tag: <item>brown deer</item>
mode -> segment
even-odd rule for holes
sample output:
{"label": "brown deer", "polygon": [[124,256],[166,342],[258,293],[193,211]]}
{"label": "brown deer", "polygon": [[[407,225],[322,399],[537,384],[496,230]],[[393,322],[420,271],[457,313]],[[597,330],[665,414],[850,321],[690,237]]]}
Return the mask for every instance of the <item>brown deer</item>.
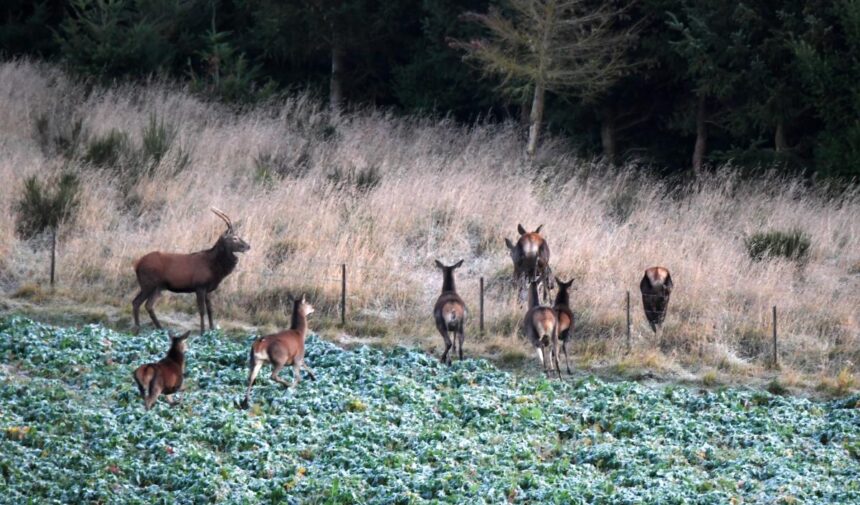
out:
{"label": "brown deer", "polygon": [[574,327],[574,316],[570,307],[569,290],[573,283],[573,278],[567,283],[556,277],[555,279],[559,289],[555,301],[554,308],[558,322],[558,333],[561,344],[562,350],[565,355],[566,365],[568,374],[572,374],[571,373],[567,348],[567,343],[571,338]]}
{"label": "brown deer", "polygon": [[555,311],[551,307],[540,305],[538,293],[538,282],[533,280],[529,284],[529,309],[523,321],[525,335],[536,349],[538,356],[548,377],[551,377],[553,365],[560,379],[561,377],[558,355],[558,332],[559,326]]}
{"label": "brown deer", "polygon": [[665,268],[657,266],[646,269],[643,277],[640,283],[640,290],[642,294],[644,311],[647,319],[653,331],[659,336],[661,332],[669,300],[673,287],[673,282],[669,271]]}
{"label": "brown deer", "polygon": [[549,293],[554,287],[552,283],[552,274],[549,266],[550,250],[547,242],[540,234],[543,225],[538,226],[533,232],[526,232],[522,225],[518,223],[518,230],[520,237],[515,245],[506,237],[505,242],[510,252],[514,267],[513,282],[519,289],[519,300],[523,301],[528,287],[528,283],[534,280],[543,284],[544,301],[549,301]]}
{"label": "brown deer", "polygon": [[216,208],[211,210],[226,223],[227,229],[219,237],[214,246],[209,249],[189,254],[164,253],[159,251],[151,252],[140,258],[134,265],[140,291],[132,302],[135,327],[135,333],[139,332],[139,310],[142,303],[146,300],[146,309],[157,329],[162,327],[158,320],[154,311],[154,305],[163,290],[179,293],[196,293],[200,319],[201,334],[205,331],[204,316],[204,306],[208,316],[210,329],[214,329],[210,293],[216,289],[226,276],[235,269],[238,259],[235,254],[248,251],[251,246],[237,235],[232,222],[228,216]]}
{"label": "brown deer", "polygon": [[[434,307],[434,316],[437,328],[445,342],[445,350],[439,361],[443,363],[451,364],[450,350],[454,347],[454,352],[459,351],[459,359],[463,360],[463,345],[465,337],[464,333],[466,310],[465,304],[461,297],[457,294],[454,279],[454,270],[462,265],[463,259],[450,266],[446,266],[436,259],[435,264],[443,272],[443,280],[442,291]],[[456,344],[459,339],[459,346]]]}
{"label": "brown deer", "polygon": [[[268,363],[272,364],[271,379],[287,387],[295,387],[301,380],[300,371],[303,367],[310,376],[311,380],[315,380],[315,375],[305,362],[305,340],[308,330],[307,317],[315,310],[313,306],[307,302],[304,295],[300,299],[294,300],[291,325],[290,329],[277,333],[257,338],[253,343],[249,355],[249,373],[248,384],[245,397],[240,406],[247,409],[249,405],[251,389],[258,374],[263,364]],[[292,384],[277,375],[285,365],[293,365],[294,378]]]}
{"label": "brown deer", "polygon": [[161,394],[166,395],[166,399],[171,406],[177,403],[172,397],[182,386],[185,367],[185,354],[187,347],[186,341],[191,332],[187,332],[177,337],[170,335],[171,345],[166,356],[157,362],[142,365],[133,372],[133,377],[144,400],[145,409],[149,411]]}

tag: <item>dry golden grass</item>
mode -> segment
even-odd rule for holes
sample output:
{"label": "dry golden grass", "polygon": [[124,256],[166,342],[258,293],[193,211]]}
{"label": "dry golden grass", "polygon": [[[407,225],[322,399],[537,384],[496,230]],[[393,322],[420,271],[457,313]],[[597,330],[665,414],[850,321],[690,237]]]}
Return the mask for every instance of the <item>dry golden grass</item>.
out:
{"label": "dry golden grass", "polygon": [[[15,237],[13,207],[25,177],[67,168],[79,172],[86,188],[78,224],[65,231],[59,252],[59,282],[78,300],[109,300],[125,308],[135,294],[134,259],[151,250],[192,251],[210,247],[223,227],[208,207],[219,206],[240,222],[240,232],[253,246],[214,297],[216,318],[238,317],[254,324],[284,324],[281,306],[286,296],[307,290],[318,307],[317,322],[331,328],[338,315],[340,263],[348,265],[350,333],[396,341],[402,338],[441,347],[429,314],[442,281],[432,260],[466,260],[456,279],[470,310],[469,345],[498,346],[497,353],[512,361],[534,353],[515,338],[522,312],[509,283],[510,261],[502,238],[515,236],[517,222],[531,229],[542,223],[552,250],[552,266],[559,276],[576,278],[571,300],[577,314],[577,341],[571,345],[581,363],[625,362],[625,291],[632,292],[634,354],[646,366],[665,367],[667,362],[713,366],[727,373],[769,360],[770,306],[779,306],[780,351],[783,368],[831,375],[860,361],[860,274],[860,196],[855,192],[833,196],[775,176],[756,182],[743,181],[729,167],[684,184],[668,184],[636,166],[615,169],[574,157],[561,143],[550,139],[533,161],[526,158],[517,124],[459,126],[445,120],[397,117],[372,108],[332,117],[314,100],[302,94],[240,112],[204,102],[169,83],[88,89],[71,81],[54,67],[26,61],[0,63],[0,237],[0,285],[7,296],[47,277],[43,248]],[[113,130],[125,131],[135,147],[153,114],[177,130],[177,140],[152,173],[136,181],[109,167],[90,166],[82,160],[88,142]],[[812,239],[811,254],[804,267],[788,261],[751,261],[744,247],[744,237],[762,230],[795,228],[805,231]],[[657,342],[644,322],[637,286],[645,268],[654,265],[668,266],[676,283],[663,338]],[[478,278],[487,281],[486,343],[477,338]],[[160,307],[193,310],[192,301],[178,295],[161,301]],[[76,151],[59,139],[70,138],[76,120],[83,126]],[[190,153],[190,163],[176,174],[180,151]]]}

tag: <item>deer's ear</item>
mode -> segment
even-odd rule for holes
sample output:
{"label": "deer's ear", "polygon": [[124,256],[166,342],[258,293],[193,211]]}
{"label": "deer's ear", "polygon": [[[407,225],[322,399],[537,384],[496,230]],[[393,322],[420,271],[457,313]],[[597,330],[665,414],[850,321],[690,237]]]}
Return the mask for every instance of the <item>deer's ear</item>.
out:
{"label": "deer's ear", "polygon": [[444,269],[444,265],[437,259],[436,261],[435,259],[435,264],[438,268],[443,269]]}
{"label": "deer's ear", "polygon": [[520,235],[523,235],[527,233],[522,224],[518,224],[518,225],[517,229]]}
{"label": "deer's ear", "polygon": [[191,332],[189,331],[187,331],[179,337],[177,337],[181,340],[187,339],[190,336]]}
{"label": "deer's ear", "polygon": [[533,232],[536,233],[540,233],[541,230],[543,226],[543,224],[542,224],[537,227],[537,229]]}
{"label": "deer's ear", "polygon": [[306,297],[304,293],[301,296],[301,303],[306,303]]}
{"label": "deer's ear", "polygon": [[460,259],[456,264],[452,265],[452,268],[459,268],[463,263],[463,259]]}
{"label": "deer's ear", "polygon": [[509,238],[505,238],[505,242],[507,247],[512,250],[516,248]]}

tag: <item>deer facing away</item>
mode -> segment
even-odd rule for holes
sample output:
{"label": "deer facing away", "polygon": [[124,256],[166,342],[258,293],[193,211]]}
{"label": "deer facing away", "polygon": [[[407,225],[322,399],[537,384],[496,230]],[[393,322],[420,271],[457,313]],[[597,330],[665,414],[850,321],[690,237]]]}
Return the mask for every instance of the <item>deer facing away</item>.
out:
{"label": "deer facing away", "polygon": [[529,284],[529,308],[523,322],[525,335],[537,351],[538,357],[541,362],[548,377],[551,377],[552,369],[554,367],[560,379],[561,375],[558,357],[558,334],[559,326],[555,311],[551,307],[540,305],[538,294],[537,282],[532,280]]}
{"label": "deer facing away", "polygon": [[573,283],[573,279],[567,282],[563,282],[560,278],[555,278],[559,289],[555,301],[554,308],[558,322],[558,333],[561,344],[562,350],[565,356],[566,365],[568,374],[572,374],[569,364],[567,345],[572,336],[574,325],[574,316],[570,306],[569,290]]}
{"label": "deer facing away", "polygon": [[166,356],[157,362],[142,365],[133,372],[133,377],[144,400],[145,409],[149,410],[155,403],[160,395],[164,394],[170,406],[176,404],[172,397],[182,386],[185,367],[185,353],[187,349],[187,341],[191,332],[187,332],[177,337],[170,336],[171,346]]}
{"label": "deer facing away", "polygon": [[[314,307],[306,301],[303,294],[299,300],[294,300],[291,325],[290,329],[277,333],[257,338],[253,343],[249,355],[249,373],[247,391],[239,407],[247,409],[250,403],[251,390],[255,380],[263,364],[268,363],[272,364],[271,379],[287,387],[294,387],[301,381],[300,370],[304,367],[312,381],[316,379],[315,375],[305,362],[305,340],[308,330],[307,317],[314,312]],[[292,385],[277,374],[287,365],[292,365],[294,376]]]}
{"label": "deer facing away", "polygon": [[238,259],[235,254],[248,251],[251,246],[237,235],[232,222],[229,217],[218,209],[211,210],[226,223],[227,228],[210,249],[188,254],[165,253],[158,251],[151,252],[140,258],[135,264],[135,273],[141,289],[132,302],[135,327],[135,334],[140,330],[139,316],[140,306],[146,300],[145,306],[156,328],[162,328],[154,311],[154,305],[163,290],[179,293],[196,293],[201,332],[205,332],[204,309],[207,313],[210,329],[214,329],[210,293],[235,269]]}
{"label": "deer facing away", "polygon": [[457,294],[454,279],[454,270],[462,265],[463,259],[452,265],[446,266],[437,259],[435,263],[438,268],[442,270],[443,278],[442,291],[435,304],[433,312],[436,326],[445,342],[445,350],[439,361],[451,365],[451,357],[448,351],[455,350],[450,354],[459,351],[459,359],[463,360],[463,344],[465,339],[464,330],[465,326],[466,308],[465,304],[461,297]]}
{"label": "deer facing away", "polygon": [[524,301],[530,281],[539,281],[543,286],[544,301],[549,299],[549,291],[554,288],[552,284],[553,278],[549,265],[550,257],[550,250],[547,242],[540,234],[543,225],[538,226],[533,232],[527,232],[522,225],[518,223],[518,230],[520,237],[515,245],[509,238],[504,239],[514,265],[513,282],[518,287],[520,301]]}

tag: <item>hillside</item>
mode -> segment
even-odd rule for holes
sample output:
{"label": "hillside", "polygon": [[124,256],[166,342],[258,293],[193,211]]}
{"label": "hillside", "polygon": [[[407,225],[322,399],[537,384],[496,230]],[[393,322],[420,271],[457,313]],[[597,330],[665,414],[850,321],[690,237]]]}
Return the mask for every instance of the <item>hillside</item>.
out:
{"label": "hillside", "polygon": [[[395,116],[382,109],[364,108],[335,116],[310,95],[300,93],[242,109],[204,101],[176,83],[155,81],[102,87],[72,79],[55,66],[24,60],[0,62],[0,251],[0,295],[48,306],[56,299],[69,299],[83,306],[119,308],[118,328],[130,328],[130,302],[137,288],[131,265],[149,250],[192,252],[212,246],[224,224],[208,210],[215,205],[234,217],[251,248],[213,296],[216,321],[238,320],[254,327],[283,325],[286,296],[306,292],[318,310],[317,328],[328,338],[339,321],[341,264],[348,268],[347,325],[335,331],[394,345],[413,344],[438,354],[441,341],[429,317],[442,280],[432,261],[465,259],[456,283],[470,310],[466,349],[470,356],[521,359],[531,350],[516,339],[523,311],[510,284],[511,262],[503,238],[515,238],[518,222],[531,231],[541,224],[552,251],[551,265],[558,277],[575,279],[572,297],[577,319],[573,351],[578,367],[627,365],[690,370],[697,375],[762,376],[771,362],[772,306],[778,306],[781,379],[788,383],[830,381],[840,373],[854,387],[860,361],[860,197],[856,191],[839,192],[773,173],[763,179],[746,179],[729,165],[679,179],[659,178],[659,168],[629,164],[618,168],[577,157],[573,147],[550,137],[533,159],[525,157],[521,130],[514,123],[458,125],[446,119]],[[16,205],[26,178],[35,175],[47,181],[64,170],[77,174],[84,189],[76,220],[61,228],[57,292],[48,292],[46,237],[25,240],[16,234]],[[676,284],[662,340],[655,338],[645,323],[637,288],[645,267],[667,266]],[[771,233],[800,237],[809,242],[801,259],[751,255],[750,239]],[[156,309],[161,314],[195,314],[194,296],[165,296]],[[477,337],[479,278],[486,280],[486,337]],[[632,357],[626,354],[626,292],[632,293]]]}
{"label": "hillside", "polygon": [[163,401],[146,413],[130,379],[134,366],[161,357],[167,340],[162,333],[134,336],[112,332],[96,325],[61,329],[14,316],[0,320],[0,481],[3,503],[44,502],[137,503],[252,503],[273,501],[291,503],[620,503],[858,503],[860,490],[860,397],[824,403],[739,390],[700,391],[676,387],[652,388],[626,382],[611,384],[592,379],[570,382],[515,378],[480,360],[465,360],[448,369],[422,353],[400,348],[384,352],[365,347],[349,352],[311,336],[306,357],[319,377],[290,392],[269,380],[265,370],[254,391],[255,406],[248,412],[234,408],[246,381],[246,352],[252,335],[237,340],[212,332],[190,340],[186,388],[179,407],[169,408]]}

